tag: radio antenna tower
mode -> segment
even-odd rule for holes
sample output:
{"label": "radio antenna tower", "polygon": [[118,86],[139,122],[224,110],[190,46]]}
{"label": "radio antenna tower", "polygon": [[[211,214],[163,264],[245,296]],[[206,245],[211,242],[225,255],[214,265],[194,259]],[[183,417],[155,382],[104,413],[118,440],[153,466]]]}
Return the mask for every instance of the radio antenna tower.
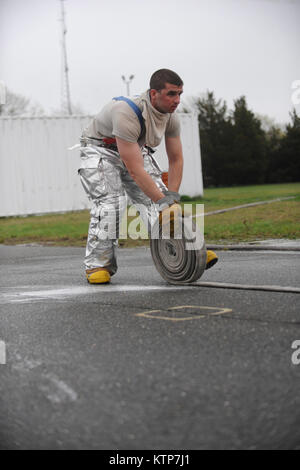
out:
{"label": "radio antenna tower", "polygon": [[62,66],[61,90],[61,110],[66,114],[72,115],[72,112],[70,95],[69,76],[68,74],[69,70],[67,61],[66,38],[67,29],[66,26],[65,21],[64,0],[60,0],[61,6],[61,15],[62,37],[61,43],[62,49],[62,63],[61,68]]}

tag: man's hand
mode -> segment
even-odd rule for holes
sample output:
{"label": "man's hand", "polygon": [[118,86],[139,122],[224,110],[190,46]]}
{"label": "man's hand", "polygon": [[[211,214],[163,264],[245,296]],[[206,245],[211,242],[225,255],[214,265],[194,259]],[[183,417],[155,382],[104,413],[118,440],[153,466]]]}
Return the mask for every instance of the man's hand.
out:
{"label": "man's hand", "polygon": [[169,236],[174,237],[175,232],[179,233],[181,220],[182,216],[182,210],[180,204],[175,203],[166,207],[159,212],[159,223],[162,229],[162,233],[164,238],[169,238]]}
{"label": "man's hand", "polygon": [[180,200],[180,195],[175,192],[169,191],[165,193],[165,197],[156,202],[156,206],[159,212],[159,223],[162,228],[162,232],[165,238],[169,236],[173,237],[175,232],[175,226],[179,231],[179,217],[183,216],[181,207],[178,203]]}

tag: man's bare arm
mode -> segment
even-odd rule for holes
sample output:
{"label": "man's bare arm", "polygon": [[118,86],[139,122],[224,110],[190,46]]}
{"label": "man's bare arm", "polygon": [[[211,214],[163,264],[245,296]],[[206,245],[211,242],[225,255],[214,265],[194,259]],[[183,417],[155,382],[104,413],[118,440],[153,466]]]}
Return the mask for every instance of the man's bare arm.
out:
{"label": "man's bare arm", "polygon": [[164,195],[159,189],[151,177],[144,169],[143,159],[139,145],[136,143],[131,143],[117,137],[116,139],[119,152],[122,160],[125,164],[127,168],[129,173],[134,180],[146,195],[156,202],[164,197]]}
{"label": "man's bare arm", "polygon": [[168,182],[169,190],[172,191],[178,192],[182,180],[183,168],[183,156],[182,145],[181,141],[180,136],[176,137],[166,137],[165,140],[166,149],[168,157],[169,163],[169,167]]}

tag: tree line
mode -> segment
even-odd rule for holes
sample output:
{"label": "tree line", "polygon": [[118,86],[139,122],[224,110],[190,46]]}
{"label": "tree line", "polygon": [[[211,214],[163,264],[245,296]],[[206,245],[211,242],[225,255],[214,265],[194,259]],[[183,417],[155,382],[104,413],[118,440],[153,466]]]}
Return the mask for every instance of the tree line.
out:
{"label": "tree line", "polygon": [[197,109],[199,126],[204,186],[225,186],[272,183],[295,182],[300,181],[300,118],[297,114],[295,108],[290,114],[291,122],[287,124],[284,130],[274,124],[265,130],[261,119],[248,109],[245,96],[243,96],[234,101],[234,110],[229,112],[225,101],[215,99],[214,92],[208,91],[204,97],[195,99],[192,106]]}

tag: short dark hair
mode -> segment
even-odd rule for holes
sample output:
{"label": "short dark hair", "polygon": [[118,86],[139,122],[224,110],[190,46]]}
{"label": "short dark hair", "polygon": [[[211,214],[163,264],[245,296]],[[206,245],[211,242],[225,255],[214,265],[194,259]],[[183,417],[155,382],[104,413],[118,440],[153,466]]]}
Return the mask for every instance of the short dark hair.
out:
{"label": "short dark hair", "polygon": [[179,75],[171,70],[167,69],[160,69],[153,73],[150,80],[150,89],[160,90],[164,88],[165,88],[166,83],[171,83],[169,84],[175,85],[179,87],[183,85],[183,82]]}

